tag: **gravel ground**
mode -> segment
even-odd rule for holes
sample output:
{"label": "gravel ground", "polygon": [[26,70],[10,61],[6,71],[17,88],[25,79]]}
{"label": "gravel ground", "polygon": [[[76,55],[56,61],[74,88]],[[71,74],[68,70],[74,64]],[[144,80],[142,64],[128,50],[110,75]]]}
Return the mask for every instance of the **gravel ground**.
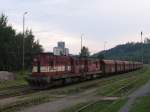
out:
{"label": "gravel ground", "polygon": [[36,106],[34,106],[20,112],[58,112],[63,109],[64,109],[73,105],[75,105],[81,102],[91,101],[89,100],[91,100],[91,96],[92,96],[94,95],[90,93],[94,93],[95,89],[91,89],[91,90],[86,91],[83,93],[76,94],[69,96],[66,97],[58,100],[43,104]]}
{"label": "gravel ground", "polygon": [[19,98],[17,97],[11,97],[9,98],[8,98],[0,100],[0,106],[6,105],[14,102],[19,100]]}
{"label": "gravel ground", "polygon": [[128,96],[129,99],[125,105],[121,108],[119,112],[129,112],[129,111],[131,107],[133,103],[134,105],[134,101],[135,102],[137,98],[147,95],[149,92],[150,94],[150,81],[148,82],[143,86],[139,89],[134,92]]}
{"label": "gravel ground", "polygon": [[32,107],[29,108],[21,111],[22,112],[58,112],[66,108],[70,107],[79,103],[87,102],[90,101],[105,100],[116,100],[119,98],[117,97],[101,97],[95,96],[96,90],[97,89],[92,89],[85,91],[85,92],[72,95],[66,97],[52,102],[47,103]]}

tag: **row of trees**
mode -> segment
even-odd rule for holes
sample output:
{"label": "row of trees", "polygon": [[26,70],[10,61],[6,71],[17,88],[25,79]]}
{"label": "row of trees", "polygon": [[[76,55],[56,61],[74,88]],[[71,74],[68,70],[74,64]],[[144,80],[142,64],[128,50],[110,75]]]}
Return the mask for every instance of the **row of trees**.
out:
{"label": "row of trees", "polygon": [[[6,70],[10,71],[19,70],[22,68],[23,45],[23,34],[21,33],[16,33],[16,29],[15,31],[12,26],[8,25],[8,20],[7,18],[3,13],[0,17],[0,70]],[[31,65],[32,59],[34,55],[43,51],[42,47],[39,43],[38,41],[35,41],[34,36],[31,30],[26,30],[25,35],[24,41],[25,61],[25,68],[28,69],[32,66]]]}
{"label": "row of trees", "polygon": [[89,49],[87,47],[83,46],[81,50],[81,51],[80,55],[79,53],[80,57],[89,57],[90,55]]}
{"label": "row of trees", "polygon": [[142,61],[142,56],[143,58],[143,62],[146,63],[150,63],[150,39],[146,38],[144,41],[144,43],[132,43],[134,42],[123,44],[124,45],[119,45],[113,48],[106,51],[103,51],[96,54],[93,56],[103,59],[103,58],[108,59],[112,59],[125,60],[138,61]]}

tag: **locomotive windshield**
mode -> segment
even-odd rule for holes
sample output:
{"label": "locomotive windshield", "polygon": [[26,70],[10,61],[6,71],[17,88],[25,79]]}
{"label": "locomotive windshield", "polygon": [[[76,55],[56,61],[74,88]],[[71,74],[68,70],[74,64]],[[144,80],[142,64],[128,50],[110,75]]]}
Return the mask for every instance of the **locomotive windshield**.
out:
{"label": "locomotive windshield", "polygon": [[34,57],[33,62],[32,72],[36,72],[40,73],[40,62],[36,57],[35,59]]}

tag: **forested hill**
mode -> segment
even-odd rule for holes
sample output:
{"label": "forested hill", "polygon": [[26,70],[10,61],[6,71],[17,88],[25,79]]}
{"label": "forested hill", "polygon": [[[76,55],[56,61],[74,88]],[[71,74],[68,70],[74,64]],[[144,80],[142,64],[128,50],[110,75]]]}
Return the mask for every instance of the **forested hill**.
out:
{"label": "forested hill", "polygon": [[125,60],[140,61],[142,60],[142,55],[143,53],[143,57],[144,63],[150,63],[150,39],[146,38],[143,44],[139,43],[128,43],[121,45],[119,45],[115,47],[105,51],[102,51],[93,55],[95,57],[97,57],[103,59],[103,58],[106,59],[114,59]]}

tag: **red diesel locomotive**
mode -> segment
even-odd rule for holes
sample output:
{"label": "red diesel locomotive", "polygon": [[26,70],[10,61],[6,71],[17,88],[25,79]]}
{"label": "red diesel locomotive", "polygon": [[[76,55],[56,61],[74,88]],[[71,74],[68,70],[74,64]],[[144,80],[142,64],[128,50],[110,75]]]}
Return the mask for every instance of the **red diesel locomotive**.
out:
{"label": "red diesel locomotive", "polygon": [[35,88],[36,89],[42,89],[46,88],[59,84],[65,84],[79,81],[83,81],[86,80],[103,76],[108,75],[119,73],[123,73],[135,70],[140,68],[144,65],[142,63],[138,62],[125,61],[113,60],[103,60],[87,58],[81,58],[69,56],[56,56],[50,53],[42,53],[38,55],[33,59],[33,66],[32,73],[27,79],[27,80],[31,87]]}

